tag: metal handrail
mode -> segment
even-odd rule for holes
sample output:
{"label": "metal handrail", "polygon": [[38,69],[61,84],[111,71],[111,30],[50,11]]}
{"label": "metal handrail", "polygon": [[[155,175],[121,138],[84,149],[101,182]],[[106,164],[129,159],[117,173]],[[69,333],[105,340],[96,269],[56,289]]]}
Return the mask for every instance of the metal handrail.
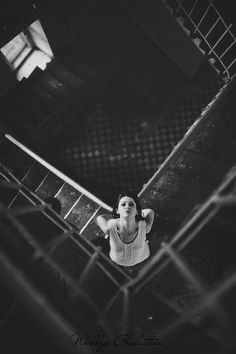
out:
{"label": "metal handrail", "polygon": [[[191,241],[207,222],[213,218],[216,214],[221,206],[222,202],[221,192],[234,180],[236,181],[236,172],[234,169],[226,178],[218,188],[213,192],[211,196],[197,211],[175,235],[168,244],[170,247],[174,247],[178,252],[185,248],[187,244]],[[162,243],[161,248],[152,258],[150,263],[145,266],[136,279],[130,281],[126,286],[135,288],[136,291],[142,287],[150,281],[169,264],[171,258],[164,258],[166,255],[165,245],[166,244]],[[236,199],[234,195],[233,198],[224,198],[225,203],[236,205]],[[199,225],[192,230],[191,228],[194,224],[200,220]],[[201,215],[205,215],[204,219],[200,221]],[[153,270],[155,265],[156,269]]]}
{"label": "metal handrail", "polygon": [[[32,207],[23,208],[21,211],[17,208],[12,209],[13,214],[18,212],[22,213],[26,213],[30,210],[31,212],[35,212],[39,210],[45,215],[64,232],[67,236],[69,238],[89,257],[93,255],[97,251],[97,247],[85,238],[81,236],[78,238],[78,232],[74,229],[72,225],[58,215],[54,210],[50,208],[50,212],[54,215],[56,219],[60,218],[60,220],[63,225],[60,224],[46,212],[47,204],[20,182],[15,177],[11,172],[7,171],[7,173],[14,181],[14,182],[19,184],[19,192],[26,197],[29,201],[33,203]],[[114,269],[128,281],[130,278],[126,272],[125,272],[113,262],[104,254],[101,251],[100,258],[97,262],[98,265],[103,271],[106,275],[114,284],[118,286],[120,285],[115,278],[111,273],[100,261],[104,261],[108,264]],[[35,204],[31,197],[32,196],[37,200],[39,204]],[[57,243],[55,239],[53,246],[58,245],[60,242]],[[64,239],[61,235],[57,236],[62,240]],[[3,171],[4,169],[3,165],[2,167]],[[90,249],[89,251],[88,246]]]}
{"label": "metal handrail", "polygon": [[30,156],[36,161],[45,167],[51,172],[73,187],[87,197],[92,200],[97,204],[101,206],[108,211],[112,211],[112,208],[102,201],[96,197],[91,193],[87,190],[74,181],[69,177],[53,166],[34,152],[30,149],[24,145],[18,140],[9,134],[5,134],[5,138],[10,141],[20,149]]}
{"label": "metal handrail", "polygon": [[225,94],[236,81],[236,75],[231,80],[222,86],[222,87],[212,100],[205,108],[202,112],[200,116],[194,122],[190,127],[183,137],[177,144],[169,155],[149,180],[143,187],[139,194],[138,194],[140,199],[150,187],[154,181],[160,179],[166,171],[171,162],[177,159],[178,157],[192,138],[196,133],[202,126],[208,117],[208,114],[214,109],[216,104],[223,98]]}
{"label": "metal handrail", "polygon": [[[235,60],[228,65],[221,59],[224,55],[236,42],[236,37],[230,29],[232,24],[227,25],[226,22],[215,5],[212,0],[210,0],[201,18],[198,22],[195,22],[192,15],[194,10],[196,6],[199,2],[199,0],[196,0],[193,5],[189,12],[186,9],[182,0],[176,0],[177,6],[177,10],[176,8],[177,14],[181,9],[190,22],[191,22],[194,27],[194,35],[196,32],[200,35],[202,40],[207,44],[210,49],[207,54],[213,53],[215,57],[223,67],[223,74],[226,74],[228,81],[231,76],[229,70],[233,64],[234,64]],[[217,16],[217,19],[205,35],[200,29],[201,24],[208,14],[210,9],[213,9]],[[220,36],[216,42],[212,45],[207,38],[220,20],[226,29]],[[222,40],[226,33],[229,33],[232,38],[232,42],[227,47],[224,53],[220,55],[214,50],[216,47]],[[165,0],[161,0],[168,9],[169,6]],[[183,26],[183,24],[180,25]]]}
{"label": "metal handrail", "polygon": [[[214,54],[221,64],[225,70],[225,71],[227,74],[227,78],[229,79],[230,77],[227,67],[220,58],[214,49],[215,47],[218,43],[216,44],[212,47],[212,46],[208,40],[206,38],[204,34],[200,31],[199,27],[203,19],[203,17],[197,25],[193,20],[191,16],[189,18],[188,13],[182,5],[181,4],[181,9],[194,26],[195,28],[194,33],[196,33],[196,31],[200,34],[202,38],[211,49],[210,52],[214,53]],[[204,13],[204,17],[205,17],[207,12],[211,6],[214,6],[210,3],[207,8],[206,12]],[[227,29],[224,34],[228,31],[230,27],[228,28],[227,26]],[[222,36],[219,41],[224,37]],[[178,0],[177,1],[178,3]]]}

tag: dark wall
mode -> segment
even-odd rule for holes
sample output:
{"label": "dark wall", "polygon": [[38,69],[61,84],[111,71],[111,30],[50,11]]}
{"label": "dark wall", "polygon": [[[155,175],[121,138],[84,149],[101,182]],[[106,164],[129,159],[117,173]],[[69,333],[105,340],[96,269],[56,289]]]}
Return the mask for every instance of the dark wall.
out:
{"label": "dark wall", "polygon": [[5,61],[3,57],[0,53],[0,98],[12,87],[16,84],[16,80],[14,75],[12,71]]}
{"label": "dark wall", "polygon": [[[97,4],[97,0],[79,1],[71,0],[55,1],[57,0],[45,1],[30,1],[23,0],[16,2],[12,2],[11,6],[0,7],[0,46],[2,47],[12,39],[27,28],[31,24],[36,20],[39,19],[46,35],[54,55],[61,51],[78,36],[82,26],[84,26],[96,10]],[[6,93],[9,89],[17,83],[13,73],[4,60],[4,58],[0,56],[0,97]]]}

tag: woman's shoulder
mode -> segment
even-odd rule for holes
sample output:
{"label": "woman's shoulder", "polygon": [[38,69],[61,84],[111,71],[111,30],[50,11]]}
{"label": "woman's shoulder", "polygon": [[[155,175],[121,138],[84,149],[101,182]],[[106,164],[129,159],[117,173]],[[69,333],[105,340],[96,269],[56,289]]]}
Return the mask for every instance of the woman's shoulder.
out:
{"label": "woman's shoulder", "polygon": [[108,220],[108,227],[110,228],[116,225],[117,223],[117,219],[116,218],[112,218]]}

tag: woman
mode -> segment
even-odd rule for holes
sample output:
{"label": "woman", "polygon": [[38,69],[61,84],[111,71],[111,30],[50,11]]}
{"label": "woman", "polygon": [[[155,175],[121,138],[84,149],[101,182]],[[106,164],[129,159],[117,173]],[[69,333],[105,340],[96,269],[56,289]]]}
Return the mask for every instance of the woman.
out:
{"label": "woman", "polygon": [[128,192],[120,194],[113,209],[112,215],[107,214],[101,215],[97,217],[97,223],[104,233],[109,236],[110,250],[110,257],[114,262],[130,271],[132,273],[139,270],[150,256],[150,252],[148,242],[145,235],[150,232],[154,218],[154,212],[150,209],[143,209],[142,211],[137,195],[132,192]]}

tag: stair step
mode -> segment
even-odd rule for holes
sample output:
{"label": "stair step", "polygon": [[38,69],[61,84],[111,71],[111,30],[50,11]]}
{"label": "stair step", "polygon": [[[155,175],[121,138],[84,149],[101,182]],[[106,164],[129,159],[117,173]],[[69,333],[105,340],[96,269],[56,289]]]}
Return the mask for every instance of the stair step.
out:
{"label": "stair step", "polygon": [[77,74],[79,77],[80,78],[86,81],[90,80],[91,79],[96,76],[96,70],[95,70],[89,65],[85,63],[80,61],[79,58],[73,57],[59,57],[61,58],[56,58],[57,62],[59,62],[66,66],[67,67],[73,72]]}
{"label": "stair step", "polygon": [[176,19],[183,27],[185,22],[185,21],[184,17],[180,16],[176,17]]}
{"label": "stair step", "polygon": [[36,191],[37,196],[38,196],[43,200],[47,198],[56,196],[56,194],[65,183],[65,182],[54,174],[50,172],[48,172],[46,176],[41,182]]}
{"label": "stair step", "polygon": [[82,195],[78,202],[71,211],[67,217],[67,220],[76,225],[79,230],[81,230],[89,220],[95,212],[99,209],[99,205],[94,202],[84,195]]}
{"label": "stair step", "polygon": [[182,28],[187,35],[190,36],[191,36],[191,31],[186,25],[186,21],[184,17],[180,16],[178,17],[176,17],[177,22],[182,26]]}
{"label": "stair step", "polygon": [[41,83],[42,79],[44,82],[43,76],[44,78],[45,73],[44,71],[37,67],[33,72],[29,78],[24,84],[26,96],[30,98],[38,107],[47,113],[51,113],[58,105],[58,103],[57,96],[55,99],[55,94],[52,94],[48,89],[48,85],[44,83],[45,84]]}
{"label": "stair step", "polygon": [[61,210],[60,214],[63,218],[67,214],[82,194],[69,184],[65,183],[56,195],[56,197],[61,203]]}
{"label": "stair step", "polygon": [[23,184],[28,187],[31,191],[35,191],[46,177],[48,173],[48,171],[45,167],[40,164],[36,162],[34,162],[32,166],[30,168],[25,175],[22,180]]}
{"label": "stair step", "polygon": [[33,86],[29,87],[27,91],[25,92],[26,96],[27,97],[45,114],[47,115],[53,112],[58,106],[57,100],[45,89],[38,84],[35,83]]}
{"label": "stair step", "polygon": [[104,238],[104,234],[102,230],[98,226],[96,222],[96,219],[98,215],[106,214],[107,212],[107,210],[100,208],[94,217],[88,225],[83,231],[81,234],[81,236],[82,236],[88,240],[92,241],[100,237]]}
{"label": "stair step", "polygon": [[52,74],[57,79],[68,87],[69,89],[74,90],[78,90],[84,87],[85,83],[83,79],[81,78],[76,74],[67,69],[65,66],[54,60],[55,61],[53,61],[47,65],[47,67],[46,71]]}
{"label": "stair step", "polygon": [[192,40],[203,54],[205,55],[206,53],[206,51],[201,48],[200,45],[202,44],[202,40],[200,38],[196,37],[197,38],[193,38]]}
{"label": "stair step", "polygon": [[58,102],[64,101],[68,99],[72,96],[72,92],[61,82],[55,78],[55,77],[48,73],[44,73],[40,80],[40,85],[42,85],[54,98]]}

